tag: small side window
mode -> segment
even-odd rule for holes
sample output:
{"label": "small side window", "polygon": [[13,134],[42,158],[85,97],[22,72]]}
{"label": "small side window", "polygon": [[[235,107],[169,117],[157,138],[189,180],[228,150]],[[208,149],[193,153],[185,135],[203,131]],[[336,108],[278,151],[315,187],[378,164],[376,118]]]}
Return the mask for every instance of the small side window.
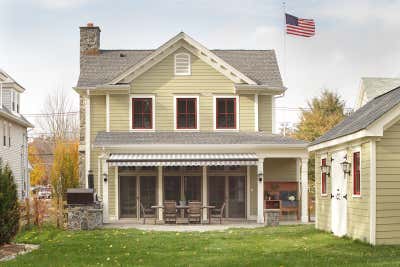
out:
{"label": "small side window", "polygon": [[[327,190],[326,181],[326,176],[327,176],[326,172],[322,172],[321,175],[321,194],[323,194],[323,195],[327,193],[326,188]],[[326,159],[322,159],[321,163],[322,166],[326,166]]]}
{"label": "small side window", "polygon": [[188,53],[179,53],[175,55],[175,75],[191,75],[190,56]]}
{"label": "small side window", "polygon": [[356,152],[354,153],[353,154],[353,195],[359,196],[360,195],[361,187],[361,182],[360,180],[361,178],[360,173],[361,175],[360,168],[360,152]]}

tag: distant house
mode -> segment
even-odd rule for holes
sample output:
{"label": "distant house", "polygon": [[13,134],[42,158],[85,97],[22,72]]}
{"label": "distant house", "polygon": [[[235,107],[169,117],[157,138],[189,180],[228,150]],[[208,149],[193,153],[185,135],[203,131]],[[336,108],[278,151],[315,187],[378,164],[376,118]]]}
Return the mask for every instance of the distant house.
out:
{"label": "distant house", "polygon": [[[210,50],[183,32],[179,33],[156,49],[138,50],[100,50],[100,28],[90,24],[80,28],[80,76],[75,90],[80,96],[81,137],[80,142],[82,181],[83,186],[94,186],[104,204],[104,221],[116,221],[122,219],[138,220],[142,217],[141,207],[147,209],[154,205],[163,205],[164,201],[195,201],[213,205],[219,208],[225,203],[224,217],[231,219],[252,220],[264,223],[264,209],[267,204],[279,208],[280,203],[284,214],[288,219],[308,221],[308,190],[307,167],[308,160],[307,143],[279,135],[273,134],[275,98],[285,93],[274,50]],[[207,219],[208,213],[204,212],[203,219]],[[161,212],[158,219],[164,220]]]}
{"label": "distant house", "polygon": [[316,153],[315,169],[316,185],[316,228],[330,231],[339,236],[348,236],[374,244],[400,244],[400,83],[400,79],[372,78],[364,78],[361,85],[357,110],[347,118],[323,136],[310,144],[309,150]]}
{"label": "distant house", "polygon": [[30,187],[27,141],[27,128],[32,128],[33,126],[24,116],[20,114],[20,96],[25,90],[23,87],[10,77],[7,73],[0,69],[0,153],[0,158],[4,166],[6,163],[12,170],[17,186],[19,198],[23,198],[28,196]]}

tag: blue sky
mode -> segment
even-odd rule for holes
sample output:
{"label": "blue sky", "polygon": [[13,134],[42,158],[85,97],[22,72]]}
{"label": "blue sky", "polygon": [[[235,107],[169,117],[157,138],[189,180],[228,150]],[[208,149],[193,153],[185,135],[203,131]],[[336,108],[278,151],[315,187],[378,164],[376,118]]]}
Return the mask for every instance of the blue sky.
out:
{"label": "blue sky", "polygon": [[[76,83],[79,72],[79,26],[91,21],[102,28],[101,47],[105,49],[119,49],[156,48],[182,30],[209,48],[276,49],[282,73],[284,68],[283,37],[283,13],[281,1],[263,0],[237,1],[185,0],[142,1],[50,0],[0,0],[0,66],[27,89],[22,99],[22,113],[38,113],[47,93],[57,88],[65,88],[77,104],[77,96],[71,89]],[[286,1],[287,11],[299,17],[315,18],[317,26],[317,35],[311,39],[287,37],[285,84],[288,88],[286,96],[278,101],[277,106],[294,108],[305,106],[308,98],[318,95],[324,87],[337,91],[346,101],[349,107],[353,106],[358,89],[360,77],[369,76],[381,76],[392,77],[399,76],[400,66],[400,38],[398,38],[400,23],[397,13],[400,8],[400,1],[349,1],[339,0],[337,1]],[[296,122],[297,112],[278,110],[277,122],[287,121]]]}

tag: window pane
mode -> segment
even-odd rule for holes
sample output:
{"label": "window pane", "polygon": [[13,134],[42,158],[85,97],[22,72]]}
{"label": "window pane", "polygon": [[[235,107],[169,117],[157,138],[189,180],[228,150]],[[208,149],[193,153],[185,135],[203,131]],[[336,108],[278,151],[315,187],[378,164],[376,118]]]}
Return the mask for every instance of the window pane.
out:
{"label": "window pane", "polygon": [[218,115],[217,118],[217,127],[220,128],[225,128],[226,126],[226,116],[224,115]]}
{"label": "window pane", "polygon": [[134,113],[141,113],[142,111],[142,101],[138,100],[135,100],[133,101],[134,105]]}
{"label": "window pane", "polygon": [[217,111],[218,115],[220,113],[225,113],[225,103],[224,99],[217,99]]}
{"label": "window pane", "polygon": [[177,100],[178,102],[177,104],[178,108],[177,112],[180,113],[185,113],[186,111],[186,101],[183,99],[179,99]]}
{"label": "window pane", "polygon": [[133,127],[136,128],[142,128],[143,126],[142,119],[142,115],[140,114],[134,114]]}
{"label": "window pane", "polygon": [[235,115],[233,114],[228,114],[227,117],[227,127],[230,128],[234,128],[235,126]]}
{"label": "window pane", "polygon": [[147,129],[151,129],[152,127],[151,119],[152,119],[150,114],[146,114],[144,115],[143,116],[143,125],[144,123],[143,127]]}
{"label": "window pane", "polygon": [[195,99],[189,99],[187,105],[187,112],[190,113],[195,113],[196,111]]}
{"label": "window pane", "polygon": [[151,113],[152,109],[152,100],[150,99],[145,99],[143,102],[143,106],[144,106],[143,108],[145,113]]}
{"label": "window pane", "polygon": [[194,117],[197,117],[193,114],[188,114],[190,115],[187,115],[188,122],[187,123],[187,128],[196,128],[196,118]]}
{"label": "window pane", "polygon": [[182,115],[178,115],[177,129],[178,128],[186,128],[186,114],[180,114]]}
{"label": "window pane", "polygon": [[230,113],[235,113],[235,100],[233,99],[228,99],[226,100],[227,112]]}

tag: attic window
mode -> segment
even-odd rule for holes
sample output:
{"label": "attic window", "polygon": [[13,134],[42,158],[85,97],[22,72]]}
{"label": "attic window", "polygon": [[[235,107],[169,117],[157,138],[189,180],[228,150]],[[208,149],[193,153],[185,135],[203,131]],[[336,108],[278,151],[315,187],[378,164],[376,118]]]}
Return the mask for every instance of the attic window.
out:
{"label": "attic window", "polygon": [[189,54],[185,53],[179,53],[175,55],[175,75],[191,75],[190,56]]}

